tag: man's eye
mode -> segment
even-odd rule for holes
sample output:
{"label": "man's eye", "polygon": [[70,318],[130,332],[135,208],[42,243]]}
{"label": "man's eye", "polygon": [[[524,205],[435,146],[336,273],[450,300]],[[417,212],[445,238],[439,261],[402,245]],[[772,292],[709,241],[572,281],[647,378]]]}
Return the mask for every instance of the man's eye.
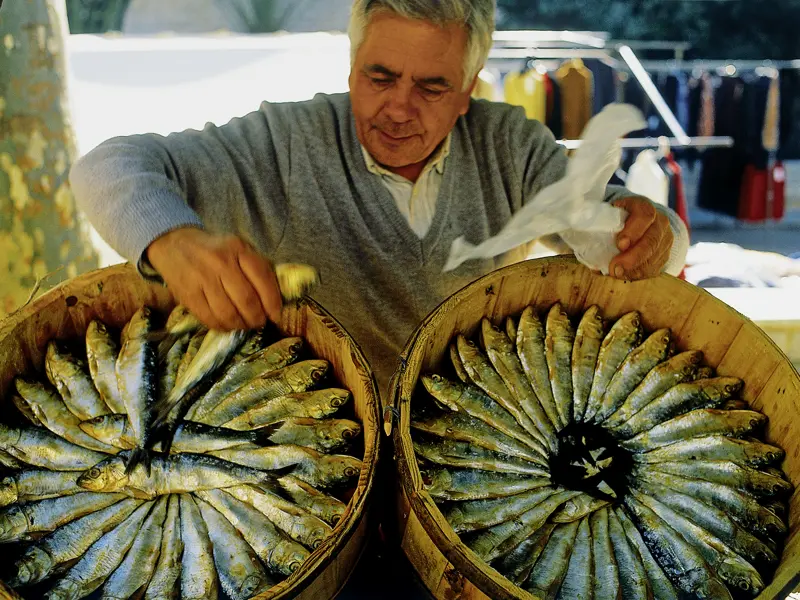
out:
{"label": "man's eye", "polygon": [[393,81],[389,79],[383,78],[370,77],[371,83],[377,87],[382,88],[389,86]]}
{"label": "man's eye", "polygon": [[423,97],[428,100],[438,100],[444,95],[445,91],[443,90],[437,90],[429,88],[422,87],[420,90]]}

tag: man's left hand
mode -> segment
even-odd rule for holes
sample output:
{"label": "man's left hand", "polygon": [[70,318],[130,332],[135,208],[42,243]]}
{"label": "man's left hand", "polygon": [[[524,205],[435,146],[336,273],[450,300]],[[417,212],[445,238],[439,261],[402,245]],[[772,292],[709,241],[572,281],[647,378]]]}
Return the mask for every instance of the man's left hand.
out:
{"label": "man's left hand", "polygon": [[654,277],[660,274],[669,259],[674,237],[670,225],[668,217],[654,207],[653,203],[641,198],[630,197],[613,202],[614,206],[625,209],[629,215],[622,231],[618,234],[616,239],[620,254],[610,262],[610,274],[619,279],[636,280]]}

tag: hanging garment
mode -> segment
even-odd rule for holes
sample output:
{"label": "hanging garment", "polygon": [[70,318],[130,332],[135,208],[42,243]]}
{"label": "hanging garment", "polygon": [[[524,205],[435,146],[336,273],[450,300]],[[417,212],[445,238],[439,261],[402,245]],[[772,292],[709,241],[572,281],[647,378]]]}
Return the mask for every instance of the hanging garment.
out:
{"label": "hanging garment", "polygon": [[742,113],[739,121],[744,129],[743,138],[736,141],[742,145],[748,164],[754,164],[757,169],[766,171],[769,161],[769,153],[763,143],[763,135],[767,115],[769,90],[772,82],[771,77],[765,77],[754,74],[743,75],[744,87],[742,101]]}
{"label": "hanging garment", "polygon": [[763,222],[767,216],[766,210],[768,187],[768,173],[767,169],[761,169],[752,164],[748,164],[745,168],[742,185],[739,203],[738,218],[743,221],[752,222]]}
{"label": "hanging garment", "polygon": [[710,74],[706,73],[702,75],[700,84],[701,88],[701,92],[699,120],[699,135],[703,137],[709,137],[714,136],[716,115],[715,104],[715,86],[712,78]]}
{"label": "hanging garment", "polygon": [[[686,130],[687,135],[691,137],[695,137],[699,136],[699,127],[702,99],[702,84],[700,78],[693,76],[689,78],[687,86],[688,90],[688,122]],[[694,171],[696,164],[697,166],[700,154],[697,148],[685,148],[683,158],[690,171]]]}
{"label": "hanging garment", "polygon": [[780,129],[778,159],[785,161],[792,160],[800,160],[800,69],[785,69],[780,71]]}
{"label": "hanging garment", "polygon": [[644,150],[637,157],[630,169],[626,181],[626,188],[635,194],[641,195],[656,203],[666,207],[669,203],[669,178],[658,162],[658,154],[652,150]]}
{"label": "hanging garment", "polygon": [[546,103],[547,99],[545,79],[545,74],[533,68],[523,73],[509,73],[504,80],[505,98],[506,103],[524,108],[528,119],[546,122]]}
{"label": "hanging garment", "polygon": [[676,212],[686,226],[689,231],[690,229],[688,206],[685,193],[682,169],[677,161],[674,153],[670,153],[663,157],[659,162],[669,179],[669,208]]}
{"label": "hanging garment", "polygon": [[771,198],[768,197],[767,215],[775,220],[782,220],[785,215],[786,174],[786,172],[783,161],[777,161],[770,170]]}
{"label": "hanging garment", "polygon": [[592,101],[593,115],[599,114],[606,106],[615,102],[617,97],[615,72],[614,68],[598,59],[586,59],[584,62],[585,66],[591,71],[593,79],[593,96]]}
{"label": "hanging garment", "polygon": [[780,83],[777,76],[771,79],[768,90],[766,112],[764,124],[762,132],[762,145],[768,152],[773,153],[777,151],[779,146],[780,126]]}
{"label": "hanging garment", "polygon": [[471,96],[476,99],[481,99],[491,101],[498,101],[497,84],[497,77],[490,71],[483,69],[479,74],[475,88]]}
{"label": "hanging garment", "polygon": [[593,74],[584,66],[582,59],[574,59],[565,63],[557,70],[556,79],[561,89],[563,133],[563,138],[573,140],[580,139],[583,130],[593,115]]}
{"label": "hanging garment", "polygon": [[561,139],[563,136],[563,117],[561,91],[560,86],[555,78],[548,74],[546,75],[547,97],[547,111],[546,124],[553,134],[556,139]]}

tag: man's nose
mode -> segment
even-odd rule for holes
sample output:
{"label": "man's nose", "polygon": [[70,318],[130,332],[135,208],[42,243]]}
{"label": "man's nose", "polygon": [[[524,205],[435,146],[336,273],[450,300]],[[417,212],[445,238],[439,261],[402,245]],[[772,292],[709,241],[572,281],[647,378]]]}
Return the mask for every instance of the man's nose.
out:
{"label": "man's nose", "polygon": [[404,85],[395,85],[389,92],[389,96],[385,108],[385,112],[391,119],[397,123],[404,123],[413,119],[415,111],[413,104],[413,87]]}

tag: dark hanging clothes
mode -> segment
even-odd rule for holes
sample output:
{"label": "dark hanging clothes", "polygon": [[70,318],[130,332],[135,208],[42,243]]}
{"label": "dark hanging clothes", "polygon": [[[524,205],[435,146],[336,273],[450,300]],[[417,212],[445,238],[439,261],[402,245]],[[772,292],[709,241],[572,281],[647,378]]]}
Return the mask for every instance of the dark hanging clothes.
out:
{"label": "dark hanging clothes", "polygon": [[594,80],[593,113],[595,115],[599,114],[605,106],[616,102],[617,98],[617,88],[615,72],[614,68],[597,59],[584,59],[585,66],[592,72]]}
{"label": "dark hanging clothes", "polygon": [[762,77],[752,75],[743,77],[744,85],[742,100],[742,107],[741,124],[743,128],[743,135],[741,140],[737,140],[743,147],[747,163],[754,166],[759,171],[766,170],[769,160],[769,154],[763,145],[763,135],[769,88],[771,81],[770,77]]}
{"label": "dark hanging clothes", "polygon": [[785,69],[780,71],[780,137],[778,153],[778,159],[783,161],[794,160],[800,160],[800,69]]}
{"label": "dark hanging clothes", "polygon": [[562,139],[563,135],[563,119],[561,89],[559,83],[555,77],[548,75],[549,86],[548,89],[548,112],[546,125],[549,127],[556,139]]}

